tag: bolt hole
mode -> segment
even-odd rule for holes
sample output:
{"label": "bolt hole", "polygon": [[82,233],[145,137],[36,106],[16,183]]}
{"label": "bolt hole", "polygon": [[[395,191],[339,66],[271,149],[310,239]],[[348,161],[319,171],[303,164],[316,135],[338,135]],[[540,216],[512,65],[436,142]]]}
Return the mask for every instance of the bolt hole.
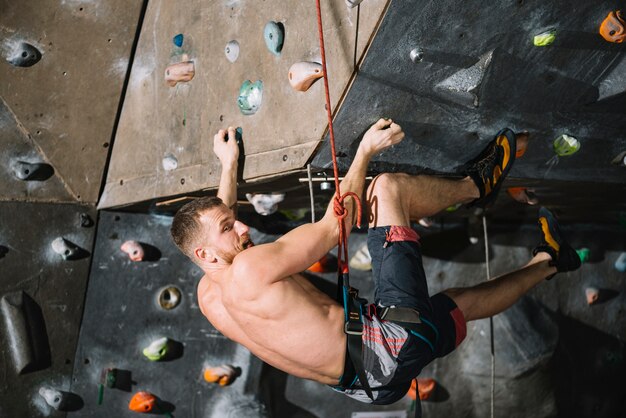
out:
{"label": "bolt hole", "polygon": [[29,54],[25,51],[23,51],[21,55],[22,55],[23,58],[26,58],[28,55]]}
{"label": "bolt hole", "polygon": [[283,155],[282,159],[283,161],[287,161],[288,157],[287,155]]}
{"label": "bolt hole", "polygon": [[90,364],[90,360],[87,358],[84,359],[84,364]]}
{"label": "bolt hole", "polygon": [[124,183],[124,181],[122,178],[119,183],[121,185],[125,184]]}
{"label": "bolt hole", "polygon": [[273,34],[269,33],[271,34],[268,35],[270,40],[273,39]]}
{"label": "bolt hole", "polygon": [[292,74],[290,71],[289,76],[289,80],[292,80]]}
{"label": "bolt hole", "polygon": [[71,360],[69,359],[65,359],[65,364],[67,365],[71,364]]}
{"label": "bolt hole", "polygon": [[136,249],[134,252],[133,250],[133,255],[137,255],[138,251]]}
{"label": "bolt hole", "polygon": [[65,254],[66,256],[70,254],[70,251],[66,249],[64,252],[64,256]]}
{"label": "bolt hole", "polygon": [[106,41],[109,43],[113,42],[112,41],[112,39],[110,38]]}
{"label": "bolt hole", "polygon": [[168,290],[166,289],[163,294],[163,298],[165,301],[169,301],[171,296]]}
{"label": "bolt hole", "polygon": [[27,176],[30,172],[30,170],[29,169],[25,169],[24,172]]}
{"label": "bolt hole", "polygon": [[38,129],[36,132],[37,135],[40,135],[41,133],[40,129],[39,131]]}
{"label": "bolt hole", "polygon": [[63,76],[67,76],[67,72],[64,71],[63,74]]}
{"label": "bolt hole", "polygon": [[158,302],[161,308],[166,310],[170,310],[178,306],[181,300],[181,292],[177,287],[173,286],[168,286],[170,287],[165,288],[159,293],[158,298]]}
{"label": "bolt hole", "polygon": [[183,178],[180,179],[180,184],[183,185],[185,184],[185,179]]}
{"label": "bolt hole", "polygon": [[108,142],[104,142],[106,143],[103,143],[103,148],[108,148],[109,147],[109,143]]}
{"label": "bolt hole", "polygon": [[612,30],[608,33],[612,36],[617,32],[614,30]]}
{"label": "bolt hole", "polygon": [[116,215],[114,218],[114,221],[119,221],[121,219],[120,216]]}
{"label": "bolt hole", "polygon": [[84,9],[85,8],[81,7],[80,6],[79,11],[83,11]]}
{"label": "bolt hole", "polygon": [[466,35],[464,33],[460,33],[459,36],[459,38],[462,38]]}
{"label": "bolt hole", "polygon": [[56,403],[60,402],[60,398],[59,397],[55,397],[54,399],[54,403]]}

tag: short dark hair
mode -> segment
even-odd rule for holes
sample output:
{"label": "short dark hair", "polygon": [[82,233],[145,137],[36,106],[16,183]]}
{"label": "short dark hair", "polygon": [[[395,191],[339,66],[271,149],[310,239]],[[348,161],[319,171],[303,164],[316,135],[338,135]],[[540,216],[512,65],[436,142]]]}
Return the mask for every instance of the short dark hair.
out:
{"label": "short dark hair", "polygon": [[178,211],[174,217],[170,231],[174,242],[179,249],[186,255],[193,260],[194,247],[199,237],[199,233],[202,227],[199,219],[202,212],[224,204],[222,200],[218,197],[212,197],[206,196],[194,200],[186,204]]}

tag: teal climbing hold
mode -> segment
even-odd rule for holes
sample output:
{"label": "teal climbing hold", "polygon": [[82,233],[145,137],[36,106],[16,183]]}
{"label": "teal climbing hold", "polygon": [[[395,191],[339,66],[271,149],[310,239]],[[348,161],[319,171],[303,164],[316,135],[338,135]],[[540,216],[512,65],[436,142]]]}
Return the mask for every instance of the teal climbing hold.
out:
{"label": "teal climbing hold", "polygon": [[184,38],[183,34],[178,34],[173,37],[173,43],[178,47],[182,47],[184,39]]}
{"label": "teal climbing hold", "polygon": [[550,29],[538,35],[534,36],[533,42],[535,46],[544,47],[542,46],[547,46],[551,44],[555,41],[556,37],[556,30],[554,29]]}
{"label": "teal climbing hold", "polygon": [[275,55],[279,56],[282,50],[284,41],[284,32],[283,25],[273,21],[269,21],[266,25],[264,29],[264,37],[266,45],[269,51]]}
{"label": "teal climbing hold", "polygon": [[242,114],[247,115],[251,115],[257,112],[261,105],[263,92],[263,84],[261,80],[254,82],[254,83],[247,79],[242,85],[239,92],[238,101],[237,99],[238,106]]}
{"label": "teal climbing hold", "polygon": [[585,263],[589,261],[590,253],[590,252],[589,248],[579,248],[581,249],[577,249],[576,252],[578,255],[582,263]]}

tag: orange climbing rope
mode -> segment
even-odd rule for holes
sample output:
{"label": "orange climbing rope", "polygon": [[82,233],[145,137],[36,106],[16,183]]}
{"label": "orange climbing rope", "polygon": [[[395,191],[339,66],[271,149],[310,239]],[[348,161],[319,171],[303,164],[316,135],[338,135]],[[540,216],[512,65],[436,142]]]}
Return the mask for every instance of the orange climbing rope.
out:
{"label": "orange climbing rope", "polygon": [[339,175],[338,171],[332,115],[328,81],[328,73],[326,65],[323,30],[320,0],[316,0],[318,29],[322,66],[324,87],[325,91],[326,108],[328,120],[329,132],[335,184],[336,192],[333,206],[335,215],[338,220],[339,228],[338,251],[337,255],[339,273],[347,274],[349,272],[347,239],[345,223],[345,219],[348,213],[344,205],[344,200],[349,196],[353,198],[357,206],[357,225],[361,224],[361,203],[359,197],[353,192],[348,192],[342,195],[340,189]]}

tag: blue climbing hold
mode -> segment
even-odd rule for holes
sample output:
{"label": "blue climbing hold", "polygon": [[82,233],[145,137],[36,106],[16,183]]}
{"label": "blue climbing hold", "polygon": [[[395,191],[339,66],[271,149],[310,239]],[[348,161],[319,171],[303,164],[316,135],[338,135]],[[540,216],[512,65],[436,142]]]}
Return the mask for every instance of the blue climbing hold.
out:
{"label": "blue climbing hold", "polygon": [[271,21],[266,24],[264,31],[264,37],[267,48],[275,55],[279,56],[283,47],[284,39],[284,26],[280,23]]}
{"label": "blue climbing hold", "polygon": [[239,92],[238,105],[242,114],[247,115],[251,115],[257,112],[257,111],[261,105],[263,90],[263,84],[261,80],[254,82],[254,83],[247,79],[242,85]]}
{"label": "blue climbing hold", "polygon": [[173,43],[178,47],[182,47],[184,39],[184,38],[183,34],[177,34],[177,35],[173,37]]}

